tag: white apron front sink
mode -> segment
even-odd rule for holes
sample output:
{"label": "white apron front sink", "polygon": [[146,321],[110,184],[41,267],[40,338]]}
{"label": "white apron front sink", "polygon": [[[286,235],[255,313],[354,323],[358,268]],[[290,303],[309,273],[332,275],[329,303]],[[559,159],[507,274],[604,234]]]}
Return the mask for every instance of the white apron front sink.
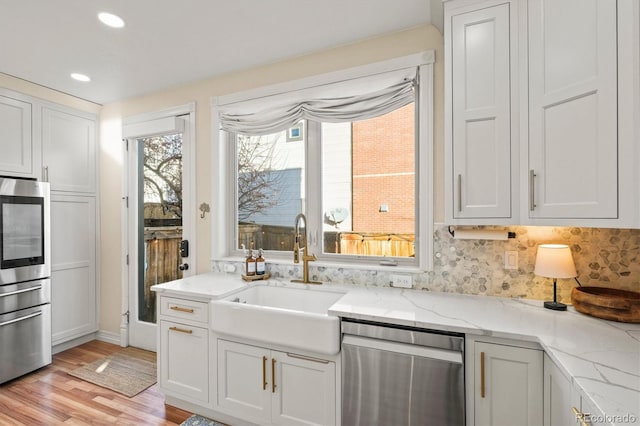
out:
{"label": "white apron front sink", "polygon": [[322,288],[296,287],[279,287],[262,284],[257,284],[235,293],[222,299],[211,302],[211,329],[218,333],[269,343],[282,345],[293,348],[323,354],[336,355],[340,349],[340,318],[327,315],[329,307],[346,293]]}

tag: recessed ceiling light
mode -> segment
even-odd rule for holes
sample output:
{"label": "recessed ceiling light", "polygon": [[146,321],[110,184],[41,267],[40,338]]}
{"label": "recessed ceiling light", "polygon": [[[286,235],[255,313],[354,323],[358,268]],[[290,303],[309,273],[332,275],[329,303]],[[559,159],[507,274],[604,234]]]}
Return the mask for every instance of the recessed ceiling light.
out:
{"label": "recessed ceiling light", "polygon": [[85,82],[90,82],[91,80],[92,79],[88,76],[83,74],[77,73],[71,73],[70,76],[74,79],[78,81]]}
{"label": "recessed ceiling light", "polygon": [[98,13],[98,19],[103,23],[108,26],[115,28],[121,28],[125,26],[124,20],[118,16],[110,13],[104,12]]}

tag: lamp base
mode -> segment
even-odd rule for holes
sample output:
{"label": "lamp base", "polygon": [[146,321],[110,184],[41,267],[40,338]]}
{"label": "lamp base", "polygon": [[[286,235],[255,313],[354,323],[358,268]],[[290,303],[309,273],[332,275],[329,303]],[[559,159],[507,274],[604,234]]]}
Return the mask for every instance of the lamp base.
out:
{"label": "lamp base", "polygon": [[544,305],[545,308],[560,311],[566,311],[567,309],[567,305],[559,302],[546,301],[545,300]]}

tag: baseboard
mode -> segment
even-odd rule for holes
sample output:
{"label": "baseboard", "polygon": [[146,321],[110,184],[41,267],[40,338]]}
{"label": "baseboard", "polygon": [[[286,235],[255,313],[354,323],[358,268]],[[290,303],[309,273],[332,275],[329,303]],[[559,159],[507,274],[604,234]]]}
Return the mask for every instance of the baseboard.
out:
{"label": "baseboard", "polygon": [[95,339],[101,341],[114,344],[121,346],[121,338],[120,333],[116,333],[102,330],[99,330],[96,334]]}
{"label": "baseboard", "polygon": [[93,332],[83,336],[73,339],[57,344],[52,347],[52,353],[55,354],[80,345],[96,339],[97,332]]}

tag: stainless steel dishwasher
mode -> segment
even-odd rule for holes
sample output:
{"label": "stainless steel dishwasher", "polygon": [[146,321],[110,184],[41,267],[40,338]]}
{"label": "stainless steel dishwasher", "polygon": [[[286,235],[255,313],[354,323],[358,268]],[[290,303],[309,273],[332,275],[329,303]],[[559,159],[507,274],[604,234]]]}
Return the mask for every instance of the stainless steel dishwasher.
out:
{"label": "stainless steel dishwasher", "polygon": [[342,347],[342,425],[347,426],[458,425],[465,425],[464,375],[464,334],[447,334],[414,328],[342,319],[343,340]]}

